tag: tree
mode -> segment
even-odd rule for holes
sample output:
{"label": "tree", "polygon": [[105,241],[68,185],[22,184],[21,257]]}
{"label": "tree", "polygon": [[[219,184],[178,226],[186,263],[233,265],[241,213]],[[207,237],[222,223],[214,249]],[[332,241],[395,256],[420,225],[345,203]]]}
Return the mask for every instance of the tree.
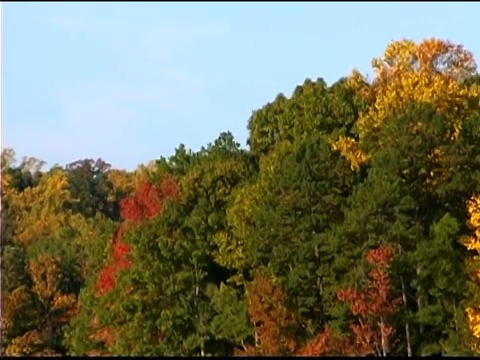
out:
{"label": "tree", "polygon": [[361,114],[356,125],[359,140],[346,136],[341,136],[333,146],[338,149],[350,160],[354,168],[359,169],[360,165],[366,161],[369,155],[360,149],[363,137],[368,133],[374,133],[390,115],[406,110],[412,102],[422,103],[429,103],[436,106],[441,113],[447,114],[454,124],[454,128],[449,136],[456,138],[460,132],[462,120],[470,112],[469,107],[471,100],[476,99],[479,95],[480,88],[475,84],[467,87],[462,86],[462,81],[472,76],[476,70],[476,65],[472,53],[464,49],[462,45],[457,45],[450,42],[432,38],[424,40],[418,44],[411,40],[394,41],[386,48],[383,58],[374,58],[372,64],[376,75],[371,84],[358,71],[354,71],[349,80],[352,87],[356,88],[359,95],[364,97],[368,102],[372,102],[372,106]]}
{"label": "tree", "polygon": [[392,339],[395,329],[388,321],[398,310],[402,298],[392,296],[392,285],[390,271],[395,249],[391,246],[381,246],[380,248],[369,251],[366,257],[367,261],[373,268],[369,273],[370,282],[365,289],[359,290],[355,288],[344,289],[338,292],[338,300],[350,303],[352,314],[359,317],[358,323],[350,325],[355,336],[355,351],[362,355],[367,355],[372,353],[378,356],[386,356],[390,354],[392,345]]}
{"label": "tree", "polygon": [[263,156],[272,152],[282,142],[291,143],[301,140],[310,134],[319,132],[325,135],[336,134],[350,134],[350,130],[358,116],[358,110],[362,105],[355,92],[344,79],[339,81],[329,88],[324,80],[320,78],[315,81],[308,79],[301,85],[296,88],[291,98],[287,98],[284,94],[278,94],[274,101],[254,112],[248,122],[248,127],[250,134],[248,141],[252,151],[258,156]]}
{"label": "tree", "polygon": [[[470,141],[470,126],[466,127],[454,143],[449,138],[455,125],[446,114],[439,114],[432,106],[417,104],[401,115],[388,118],[376,135],[364,138],[364,145],[371,155],[368,177],[356,190],[351,199],[351,208],[346,217],[345,227],[347,231],[346,243],[356,243],[364,247],[377,246],[385,241],[399,248],[398,265],[394,272],[398,286],[403,288],[405,312],[402,322],[405,327],[405,351],[423,354],[448,353],[464,351],[464,338],[460,336],[464,321],[461,311],[465,299],[466,283],[454,280],[467,276],[463,260],[464,252],[457,242],[467,229],[461,226],[464,219],[464,199],[478,184],[470,175],[476,166],[471,162],[465,141]],[[358,254],[351,253],[349,266],[353,266]],[[431,155],[441,150],[441,159]],[[381,141],[383,146],[378,149],[376,141]],[[409,303],[413,297],[415,302]]]}
{"label": "tree", "polygon": [[[7,322],[4,328],[7,345],[4,353],[8,356],[54,354],[62,354],[64,351],[58,338],[62,336],[61,329],[77,311],[76,296],[68,291],[68,279],[62,279],[58,261],[47,255],[30,261],[28,267],[30,276],[32,280],[32,288],[19,287],[7,296]],[[22,330],[28,330],[20,335],[17,328],[13,327],[13,321],[22,309],[24,320],[30,320]]]}
{"label": "tree", "polygon": [[268,277],[259,272],[255,277],[247,294],[248,302],[248,308],[251,321],[254,327],[255,337],[255,344],[246,348],[244,351],[236,352],[241,355],[274,356],[293,354],[296,349],[295,333],[296,327],[296,322],[295,317],[285,306],[286,295],[282,289],[275,285]]}
{"label": "tree", "polygon": [[69,212],[64,210],[67,206],[75,201],[69,189],[69,183],[66,174],[60,170],[55,170],[50,174],[43,176],[38,185],[34,187],[29,187],[21,191],[15,191],[8,196],[9,206],[18,216],[16,221],[15,238],[19,244],[28,244],[36,239],[46,235],[49,236],[60,233],[63,225],[68,223],[71,216]]}
{"label": "tree", "polygon": [[473,235],[469,236],[465,238],[465,247],[476,254],[468,260],[472,294],[471,305],[466,309],[472,335],[471,348],[478,353],[480,350],[479,342],[480,336],[480,311],[478,305],[478,299],[479,293],[478,289],[479,285],[479,275],[478,253],[480,253],[480,197],[476,196],[469,200],[468,205],[468,210],[470,217],[469,222],[471,227],[474,231]]}
{"label": "tree", "polygon": [[299,350],[299,355],[306,356],[344,355],[351,356],[366,356],[370,355],[385,356],[391,353],[393,335],[395,335],[395,329],[391,322],[392,318],[399,310],[402,299],[393,295],[393,286],[390,272],[395,250],[392,246],[386,246],[369,250],[366,255],[366,260],[372,268],[368,275],[368,281],[364,286],[341,289],[336,293],[339,301],[349,303],[351,313],[358,319],[350,324],[351,334],[339,335],[328,324],[323,331]]}
{"label": "tree", "polygon": [[[129,257],[132,246],[125,241],[125,235],[133,226],[147,221],[159,215],[163,211],[165,199],[180,199],[180,190],[175,181],[166,176],[158,186],[147,182],[140,183],[133,196],[123,199],[120,205],[122,217],[124,221],[118,230],[111,248],[112,252],[110,259],[99,272],[97,282],[90,282],[88,287],[84,290],[81,298],[85,305],[84,312],[74,325],[83,328],[82,332],[71,332],[69,340],[75,353],[83,355],[87,352],[91,353],[101,351],[112,352],[108,349],[114,348],[120,334],[118,328],[112,325],[111,314],[105,313],[105,306],[110,313],[115,314],[119,300],[117,292],[111,294],[117,287],[117,278],[121,270],[131,269],[132,261]],[[90,343],[87,347],[81,343],[88,339]],[[121,288],[121,293],[124,294],[125,288]],[[127,296],[131,293],[127,287]],[[93,297],[98,298],[98,300],[91,299]],[[112,303],[113,299],[118,300]]]}
{"label": "tree", "polygon": [[72,194],[78,200],[69,207],[74,213],[78,213],[88,218],[95,216],[96,212],[100,212],[104,215],[114,220],[119,220],[119,209],[118,200],[108,195],[114,190],[109,178],[111,166],[102,160],[84,159],[68,164],[66,168]]}

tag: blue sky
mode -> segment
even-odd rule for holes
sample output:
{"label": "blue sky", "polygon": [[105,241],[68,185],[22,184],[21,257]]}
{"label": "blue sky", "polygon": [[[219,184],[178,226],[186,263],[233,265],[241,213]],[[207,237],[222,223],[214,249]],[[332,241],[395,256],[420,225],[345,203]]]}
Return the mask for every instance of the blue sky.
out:
{"label": "blue sky", "polygon": [[3,11],[3,147],[13,147],[19,156],[34,156],[46,161],[50,167],[55,163],[65,164],[81,158],[102,158],[116,167],[131,169],[162,155],[168,156],[180,142],[195,150],[215,139],[220,132],[230,130],[243,146],[248,135],[246,125],[252,111],[272,100],[280,91],[290,96],[295,87],[306,79],[322,77],[329,83],[349,74],[354,67],[368,73],[372,57],[380,55],[391,40],[405,38],[418,40],[433,36],[463,44],[480,58],[479,27],[480,3],[366,3],[187,3],[151,3],[131,2],[119,3],[2,3]]}

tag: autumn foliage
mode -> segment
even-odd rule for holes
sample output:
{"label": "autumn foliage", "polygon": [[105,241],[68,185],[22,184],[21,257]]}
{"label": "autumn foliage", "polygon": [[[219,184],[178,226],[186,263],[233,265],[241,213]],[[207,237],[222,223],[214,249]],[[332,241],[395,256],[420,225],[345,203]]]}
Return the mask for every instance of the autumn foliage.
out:
{"label": "autumn foliage", "polygon": [[358,323],[351,324],[351,329],[355,336],[355,352],[359,355],[365,355],[374,354],[380,356],[384,356],[388,355],[391,347],[391,340],[394,330],[393,326],[389,324],[389,320],[399,309],[401,298],[392,296],[392,288],[390,270],[394,255],[394,249],[390,246],[383,246],[377,249],[370,250],[366,256],[367,261],[373,268],[369,273],[369,283],[366,288],[360,290],[353,288],[342,290],[338,292],[338,297],[340,301],[349,303],[353,315],[358,316]]}
{"label": "autumn foliage", "polygon": [[[337,294],[338,300],[349,304],[352,315],[358,319],[350,324],[352,335],[338,335],[328,325],[323,332],[298,351],[298,355],[305,356],[314,356],[337,355],[360,356],[374,355],[379,356],[387,356],[390,352],[394,328],[389,322],[391,318],[399,309],[401,298],[392,296],[392,289],[390,268],[394,258],[394,249],[390,246],[382,246],[376,249],[369,250],[365,258],[372,268],[368,274],[369,280],[366,286],[361,289],[353,288],[341,289]],[[298,325],[292,312],[285,307],[286,296],[279,286],[274,286],[272,280],[260,272],[255,278],[248,293],[249,315],[255,330],[256,344],[243,351],[238,351],[239,355],[280,355],[293,354],[297,349],[295,334],[295,329]]]}
{"label": "autumn foliage", "polygon": [[389,270],[395,253],[391,246],[384,246],[370,250],[366,257],[368,263],[373,267],[369,274],[369,282],[364,289],[350,288],[340,290],[337,295],[340,301],[349,303],[351,313],[359,319],[351,324],[352,336],[343,337],[335,334],[329,327],[313,341],[300,351],[300,355],[318,356],[327,355],[367,356],[368,355],[385,356],[389,355],[394,328],[388,321],[399,309],[401,298],[392,296],[391,274]]}
{"label": "autumn foliage", "polygon": [[367,135],[377,131],[392,113],[404,111],[413,102],[434,104],[439,111],[450,113],[456,129],[451,135],[457,137],[461,128],[463,119],[469,112],[469,101],[479,97],[480,89],[476,84],[470,87],[462,86],[461,80],[472,76],[476,70],[476,64],[472,53],[460,45],[439,39],[431,38],[418,43],[411,40],[405,40],[395,41],[388,45],[382,57],[372,59],[372,66],[376,76],[370,84],[364,75],[355,70],[349,78],[349,82],[364,99],[373,105],[359,116],[358,125],[359,140],[349,137],[342,136],[334,143],[334,147],[342,152],[350,161],[353,168],[358,170],[368,159],[370,155],[361,149],[363,138]]}
{"label": "autumn foliage", "polygon": [[160,214],[163,210],[165,201],[170,199],[175,200],[180,199],[180,189],[176,181],[166,175],[157,186],[147,181],[141,182],[136,190],[134,195],[120,201],[122,218],[128,221],[135,222],[144,221]]}
{"label": "autumn foliage", "polygon": [[123,240],[123,236],[131,225],[151,218],[160,215],[163,209],[165,201],[170,200],[180,200],[180,189],[177,183],[169,177],[164,177],[160,185],[156,186],[149,182],[145,181],[140,183],[134,194],[120,202],[122,216],[124,221],[121,225],[113,244],[112,262],[104,267],[99,274],[98,286],[100,293],[107,293],[114,289],[116,284],[115,277],[119,270],[126,269],[131,265],[127,255],[132,247]]}
{"label": "autumn foliage", "polygon": [[284,291],[273,283],[265,274],[259,273],[254,280],[247,295],[248,299],[248,307],[251,321],[254,327],[255,335],[255,345],[250,346],[244,351],[239,351],[238,355],[245,355],[274,356],[292,354],[296,349],[296,345],[294,333],[296,323],[294,315],[285,307],[286,295]]}
{"label": "autumn foliage", "polygon": [[[122,216],[124,220],[119,229],[113,242],[113,249],[111,262],[103,267],[99,273],[97,286],[99,295],[104,295],[112,291],[116,286],[116,277],[119,271],[128,269],[132,264],[128,257],[132,246],[124,241],[123,236],[128,230],[130,226],[150,219],[161,214],[167,200],[180,200],[180,189],[177,183],[166,175],[158,186],[146,181],[141,182],[132,196],[124,199],[120,202]],[[104,342],[107,347],[111,345],[120,334],[119,330],[107,326],[96,330],[94,336],[97,341]],[[94,318],[92,325],[95,327],[96,322]]]}
{"label": "autumn foliage", "polygon": [[329,86],[323,79],[306,80],[288,97],[282,94],[252,114],[248,122],[248,148],[242,148],[228,131],[196,152],[181,144],[169,158],[161,157],[132,171],[112,169],[104,160],[86,159],[44,170],[42,161],[27,157],[17,164],[13,150],[2,150],[1,248],[1,355],[24,356],[108,355],[147,356],[424,356],[469,355],[480,352],[480,79],[472,53],[460,45],[434,38],[418,42],[405,39],[390,43],[381,56],[373,59],[374,78],[369,79],[357,70]]}
{"label": "autumn foliage", "polygon": [[330,356],[349,355],[352,346],[350,339],[340,335],[336,334],[331,328],[327,326],[325,330],[313,340],[311,341],[298,352],[298,355],[303,356]]}

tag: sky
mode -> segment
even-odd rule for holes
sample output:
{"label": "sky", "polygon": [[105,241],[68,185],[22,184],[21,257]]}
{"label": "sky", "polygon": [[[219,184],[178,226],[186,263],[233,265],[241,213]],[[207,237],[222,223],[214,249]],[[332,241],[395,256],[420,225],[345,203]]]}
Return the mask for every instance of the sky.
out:
{"label": "sky", "polygon": [[244,147],[248,136],[247,124],[252,112],[271,101],[281,92],[288,96],[306,79],[324,78],[330,85],[356,68],[371,75],[371,58],[381,55],[390,41],[405,38],[419,40],[436,37],[462,44],[480,59],[479,26],[480,3],[416,2],[355,3],[301,2],[233,2],[229,3],[145,2],[2,3],[2,94],[3,98],[2,147],[14,148],[18,157],[33,156],[46,161],[48,168],[57,163],[63,165],[84,158],[101,158],[115,167],[131,169],[161,156],[170,156],[181,142],[194,151],[215,140],[222,131],[230,131]]}

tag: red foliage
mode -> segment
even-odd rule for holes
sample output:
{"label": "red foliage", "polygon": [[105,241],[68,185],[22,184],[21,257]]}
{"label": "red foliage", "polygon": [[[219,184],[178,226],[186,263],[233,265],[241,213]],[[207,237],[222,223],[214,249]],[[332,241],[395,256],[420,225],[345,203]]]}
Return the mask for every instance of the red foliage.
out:
{"label": "red foliage", "polygon": [[120,270],[127,269],[132,265],[128,258],[128,254],[131,249],[131,245],[124,242],[122,238],[118,236],[118,234],[121,234],[125,224],[122,224],[116,238],[113,244],[113,262],[107,265],[100,270],[98,281],[98,288],[100,293],[103,294],[107,293],[111,291],[115,288],[116,284],[116,275]]}
{"label": "red foliage", "polygon": [[337,294],[339,301],[349,302],[352,313],[359,316],[358,324],[351,324],[351,328],[355,336],[355,345],[352,349],[355,355],[365,355],[374,354],[386,356],[390,349],[391,336],[393,335],[394,329],[388,322],[389,317],[397,312],[401,301],[401,297],[391,298],[391,285],[390,266],[394,257],[394,248],[387,246],[382,246],[377,249],[370,250],[367,255],[367,262],[374,267],[369,273],[370,282],[366,288],[361,290],[351,288],[339,291]]}
{"label": "red foliage", "polygon": [[109,292],[114,289],[115,285],[116,285],[115,276],[117,272],[117,266],[114,262],[114,264],[110,264],[101,269],[100,272],[98,280],[98,287],[101,293],[104,293]]}
{"label": "red foliage", "polygon": [[[118,272],[123,269],[128,269],[131,265],[128,255],[131,250],[131,245],[126,243],[123,239],[125,232],[129,229],[132,224],[148,220],[161,214],[164,208],[165,201],[170,200],[178,201],[181,199],[180,188],[177,182],[166,175],[161,181],[160,185],[156,186],[148,182],[144,182],[140,184],[133,195],[121,201],[120,205],[121,209],[121,213],[124,220],[117,233],[113,243],[112,262],[100,270],[97,284],[98,294],[103,295],[113,290],[116,285],[116,276]],[[102,341],[108,346],[113,343],[120,332],[107,326],[96,329],[94,336],[97,341]],[[97,327],[96,321],[92,326]]]}
{"label": "red foliage", "polygon": [[130,245],[126,243],[120,238],[118,238],[114,245],[113,250],[113,258],[118,261],[120,261],[125,260],[128,254],[131,249],[131,245]]}
{"label": "red foliage", "polygon": [[146,181],[140,183],[134,195],[121,201],[121,212],[122,216],[125,220],[138,221],[147,220],[160,214],[163,209],[165,200],[169,199],[176,200],[180,200],[180,188],[177,182],[166,175],[161,181],[160,185],[156,186]]}
{"label": "red foliage", "polygon": [[123,241],[123,236],[132,223],[145,221],[161,214],[166,200],[180,200],[180,187],[177,182],[166,175],[158,186],[145,181],[140,184],[133,195],[121,201],[121,209],[122,217],[126,220],[121,225],[113,244],[113,263],[108,265],[102,269],[99,275],[98,286],[99,292],[104,294],[114,289],[116,284],[115,277],[119,270],[126,269],[131,265],[127,258],[131,246]]}
{"label": "red foliage", "polygon": [[117,239],[117,240],[114,244],[113,250],[113,254],[114,262],[107,265],[102,269],[100,271],[98,282],[98,286],[100,293],[104,294],[110,292],[115,288],[116,284],[116,275],[120,270],[129,268],[131,264],[127,257],[128,253],[130,250],[130,245],[124,243],[121,239]]}

